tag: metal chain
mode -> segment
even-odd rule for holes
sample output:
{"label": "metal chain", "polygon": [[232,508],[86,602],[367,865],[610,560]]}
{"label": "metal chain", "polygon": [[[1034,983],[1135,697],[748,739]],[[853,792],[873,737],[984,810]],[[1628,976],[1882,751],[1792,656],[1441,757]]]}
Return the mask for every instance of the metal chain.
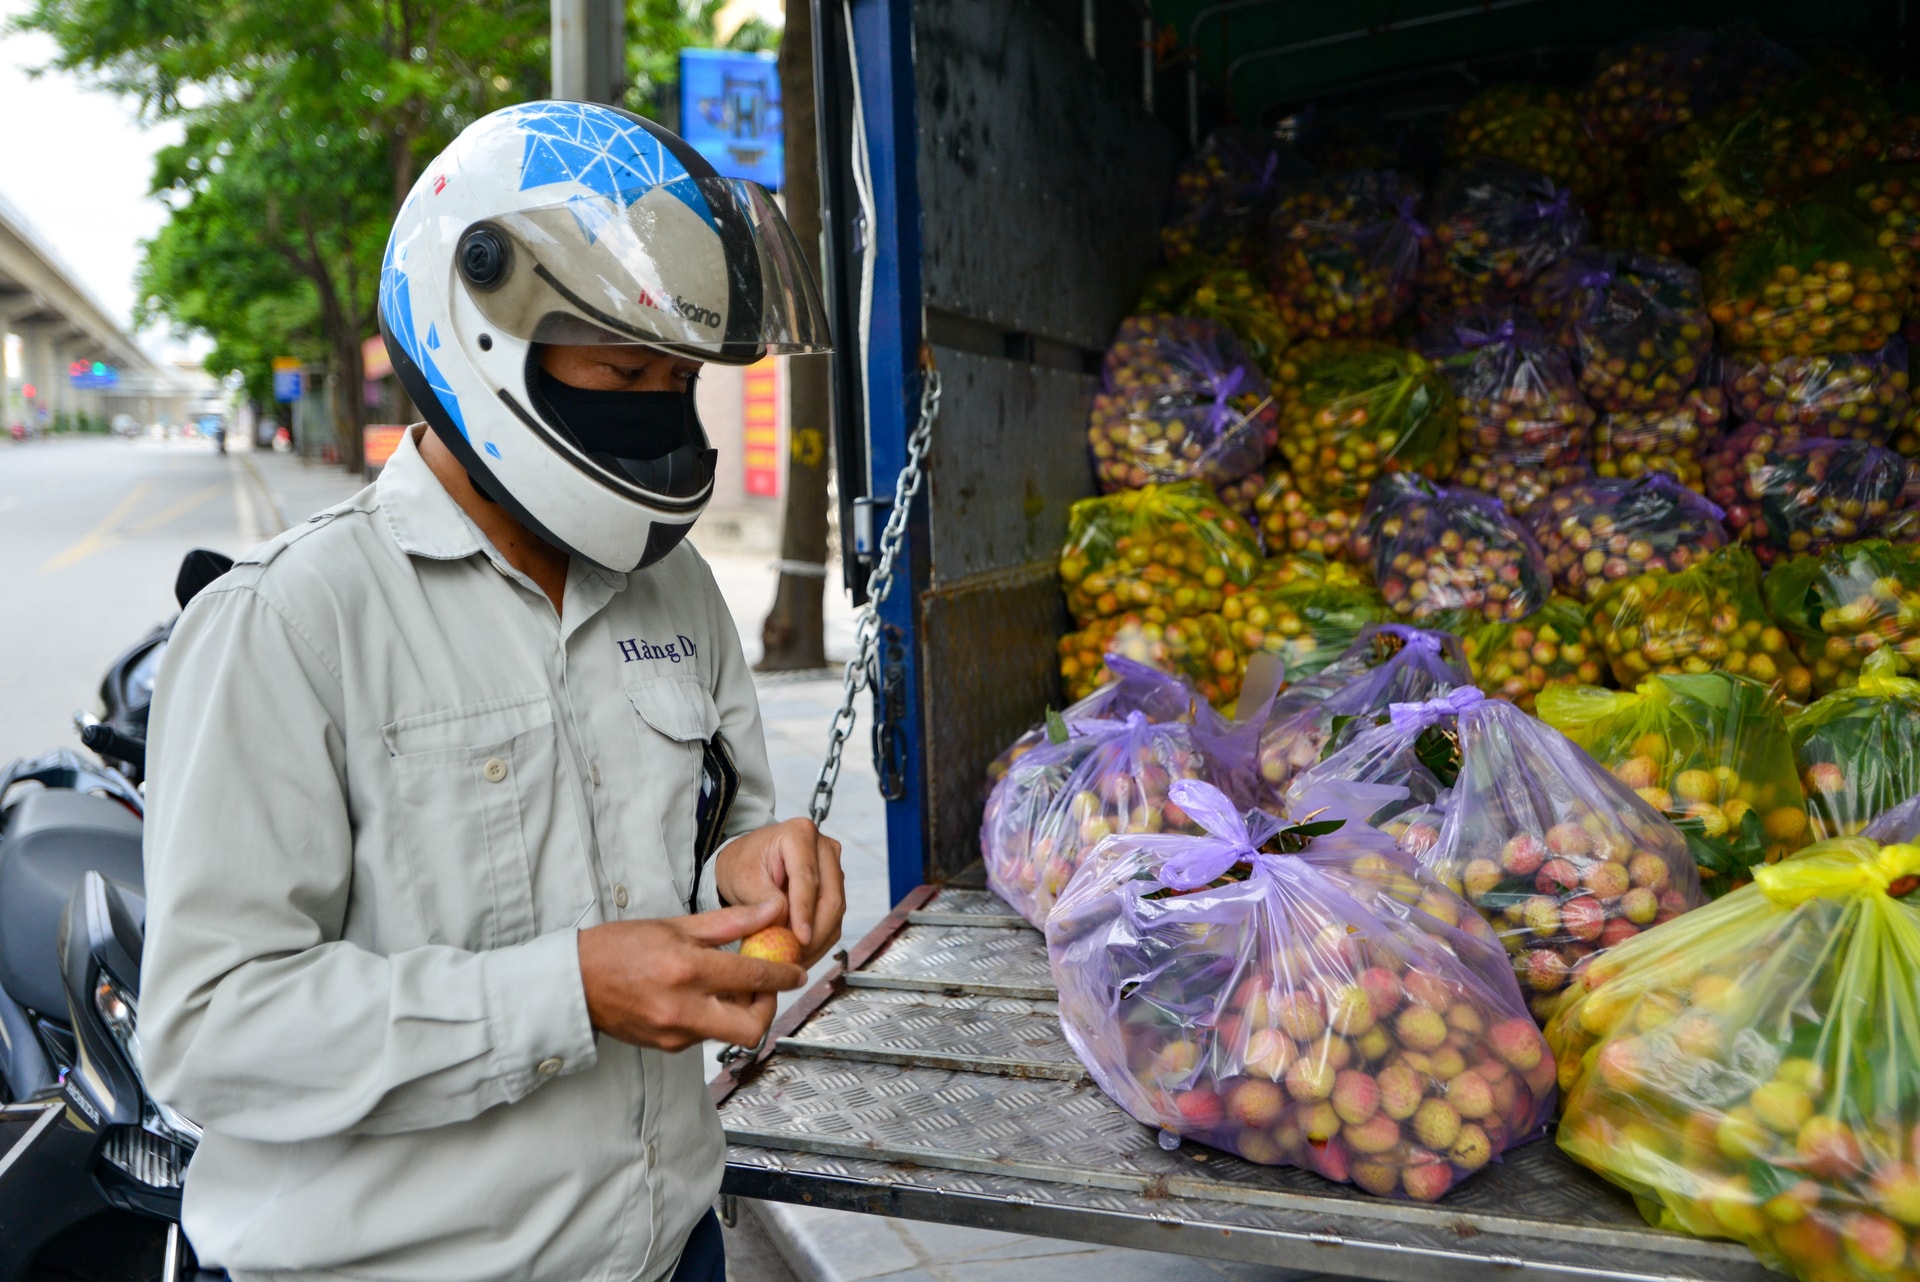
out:
{"label": "metal chain", "polygon": [[874,684],[880,627],[879,608],[892,590],[896,562],[903,543],[911,505],[925,481],[924,465],[933,425],[939,414],[942,387],[940,372],[924,357],[918,422],[907,440],[907,460],[897,478],[893,502],[879,540],[876,559],[867,584],[867,599],[856,619],[856,654],[846,665],[843,680],[843,700],[833,719],[827,753],[814,787],[809,813],[816,825],[823,823],[829,814],[841,769],[843,750],[857,722],[856,700],[861,691]]}

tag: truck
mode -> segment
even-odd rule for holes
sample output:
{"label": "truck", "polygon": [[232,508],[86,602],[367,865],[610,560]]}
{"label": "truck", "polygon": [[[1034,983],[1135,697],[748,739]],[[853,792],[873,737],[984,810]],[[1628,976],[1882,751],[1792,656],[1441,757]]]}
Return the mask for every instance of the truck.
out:
{"label": "truck", "polygon": [[[1586,5],[1530,0],[816,0],[814,33],[825,212],[824,283],[835,331],[833,422],[846,585],[862,595],[876,560],[887,561],[870,669],[872,744],[886,806],[893,913],[780,1019],[758,1051],[732,1061],[712,1087],[730,1143],[724,1193],[1368,1278],[1704,1279],[1749,1282],[1771,1275],[1745,1247],[1649,1228],[1625,1194],[1564,1157],[1547,1135],[1514,1150],[1433,1205],[1378,1199],[1298,1170],[1260,1166],[1188,1143],[1170,1150],[1098,1092],[1061,1037],[1043,938],[984,887],[977,856],[985,768],[996,753],[1060,703],[1055,644],[1068,623],[1055,572],[1071,503],[1095,491],[1083,433],[1103,351],[1161,252],[1157,233],[1175,166],[1222,120],[1268,129],[1303,112],[1357,110],[1404,121],[1449,108],[1482,83],[1521,79],[1577,84],[1600,49],[1650,27],[1751,22],[1787,40],[1841,40],[1906,65],[1905,7],[1869,0],[1803,6],[1687,0]],[[898,548],[880,537],[892,517]]]}

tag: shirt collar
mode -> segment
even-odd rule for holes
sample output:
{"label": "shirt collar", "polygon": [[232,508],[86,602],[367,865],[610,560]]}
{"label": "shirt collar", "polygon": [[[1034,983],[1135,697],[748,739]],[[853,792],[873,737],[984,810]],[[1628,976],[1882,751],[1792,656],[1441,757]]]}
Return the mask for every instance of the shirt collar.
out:
{"label": "shirt collar", "polygon": [[396,543],[406,554],[441,560],[459,560],[485,550],[484,538],[435,476],[419,452],[418,435],[428,429],[422,423],[407,429],[376,482],[379,505]]}
{"label": "shirt collar", "polygon": [[[480,553],[496,556],[484,535],[449,494],[419,453],[418,440],[427,427],[419,423],[406,430],[375,484],[380,506],[396,544],[407,554],[441,560],[458,560]],[[628,575],[594,567],[576,557],[571,560],[570,575],[598,580],[609,596],[626,588]]]}

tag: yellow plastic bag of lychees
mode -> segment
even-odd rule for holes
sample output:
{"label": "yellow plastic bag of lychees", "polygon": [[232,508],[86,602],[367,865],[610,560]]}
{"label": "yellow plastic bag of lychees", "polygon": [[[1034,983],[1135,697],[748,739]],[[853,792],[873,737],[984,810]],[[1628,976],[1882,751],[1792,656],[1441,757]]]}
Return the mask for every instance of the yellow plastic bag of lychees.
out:
{"label": "yellow plastic bag of lychees", "polygon": [[1844,838],[1818,844],[1785,861],[1755,869],[1754,883],[1599,957],[1560,1005],[1547,1029],[1565,1099],[1557,1141],[1568,1154],[1633,1193],[1646,1219],[1659,1227],[1742,1241],[1770,1265],[1819,1282],[1873,1281],[1914,1277],[1913,1237],[1920,1228],[1920,903],[1920,847]]}

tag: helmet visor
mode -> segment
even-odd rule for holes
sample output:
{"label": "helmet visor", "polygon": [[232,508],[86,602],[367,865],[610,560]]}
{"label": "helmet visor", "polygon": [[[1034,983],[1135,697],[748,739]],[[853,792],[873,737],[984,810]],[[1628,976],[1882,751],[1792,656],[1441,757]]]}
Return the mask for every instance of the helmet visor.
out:
{"label": "helmet visor", "polygon": [[495,216],[466,230],[457,249],[454,273],[488,322],[513,337],[548,344],[638,344],[665,348],[702,360],[745,364],[768,354],[804,354],[831,350],[827,322],[816,282],[789,226],[769,191],[749,180],[681,178],[656,186],[628,204],[625,195],[580,196],[557,204]]}

